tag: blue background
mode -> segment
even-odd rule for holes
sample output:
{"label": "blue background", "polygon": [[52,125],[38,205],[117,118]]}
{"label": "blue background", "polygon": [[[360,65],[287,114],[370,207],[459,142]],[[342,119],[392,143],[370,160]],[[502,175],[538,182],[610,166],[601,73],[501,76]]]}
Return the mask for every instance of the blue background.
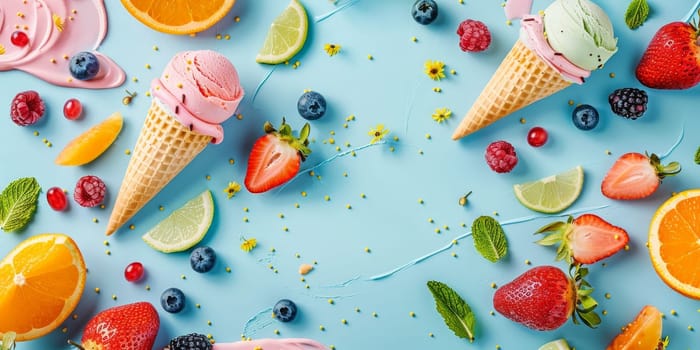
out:
{"label": "blue background", "polygon": [[[16,93],[31,89],[39,91],[48,109],[41,123],[24,128],[14,125],[8,116],[0,120],[0,183],[34,175],[45,190],[55,185],[71,190],[80,176],[94,173],[107,183],[106,209],[80,207],[73,201],[66,212],[51,211],[42,192],[35,218],[22,233],[0,234],[0,256],[31,235],[59,231],[75,238],[90,269],[84,294],[72,318],[47,336],[18,346],[19,350],[66,348],[65,338],[79,339],[82,326],[96,313],[108,307],[144,300],[155,304],[162,323],[156,345],[161,349],[171,337],[192,332],[211,334],[219,343],[239,340],[247,321],[282,298],[292,298],[299,306],[299,319],[286,325],[263,317],[266,325],[249,328],[251,338],[309,337],[340,349],[425,348],[533,349],[550,340],[565,336],[576,349],[602,349],[645,304],[653,304],[666,314],[663,333],[671,337],[671,349],[697,349],[700,322],[697,302],[675,293],[659,279],[651,266],[645,244],[649,221],[656,208],[675,191],[699,187],[700,167],[692,162],[698,144],[697,88],[681,91],[649,90],[648,112],[635,122],[611,114],[607,94],[620,87],[641,87],[633,71],[652,35],[665,23],[683,18],[692,2],[649,0],[653,12],[642,28],[632,31],[623,24],[627,1],[598,1],[611,17],[619,40],[619,52],[583,85],[574,86],[518,112],[459,142],[450,140],[451,133],[518,36],[518,25],[507,26],[500,1],[441,0],[439,19],[429,26],[418,25],[410,16],[411,1],[361,1],[318,23],[313,20],[337,8],[329,1],[303,1],[312,22],[305,47],[289,64],[276,67],[253,101],[254,91],[272,68],[254,62],[270,23],[287,5],[287,0],[238,1],[229,15],[211,29],[194,37],[165,35],[147,28],[130,16],[118,1],[107,1],[110,31],[100,50],[111,57],[128,73],[127,82],[120,88],[98,91],[55,87],[17,70],[0,74],[0,105],[8,106]],[[585,171],[584,190],[570,210],[608,206],[594,212],[628,231],[631,248],[591,267],[590,281],[604,314],[598,330],[570,323],[552,332],[536,332],[491,313],[492,283],[501,286],[534,265],[554,264],[554,250],[533,244],[533,231],[560,216],[504,226],[509,245],[508,257],[494,264],[477,255],[469,236],[444,252],[380,281],[366,280],[438,249],[467,232],[474,218],[492,214],[502,222],[536,214],[517,203],[511,186],[582,165]],[[246,96],[239,109],[240,116],[223,123],[226,134],[223,144],[210,146],[133,218],[134,230],[125,229],[105,238],[105,226],[128,161],[150,102],[145,92],[175,52],[210,48],[224,53],[237,67]],[[339,153],[369,143],[368,131],[381,122],[391,131],[387,143],[367,148],[314,169],[315,176],[302,175],[281,189],[255,196],[243,190],[229,201],[223,191],[230,181],[244,182],[248,151],[268,119],[278,125],[283,116],[297,130],[304,124],[296,111],[296,101],[306,88],[321,92],[328,100],[328,114],[312,124],[313,152],[302,167],[307,169]],[[216,209],[214,222],[202,244],[213,246],[220,259],[212,273],[198,274],[189,268],[188,253],[164,254],[149,248],[139,237],[180,205],[208,188],[213,192]],[[647,199],[628,202],[611,201],[600,194],[600,181],[617,156],[627,152],[667,152],[684,129],[685,137],[665,161],[678,160],[685,167],[679,176],[666,179],[658,191]],[[68,141],[117,110],[125,116],[124,129],[112,147],[94,163],[79,167],[58,167],[52,161]],[[437,279],[453,287],[472,307],[478,323],[473,345],[456,337],[443,323],[425,283]],[[460,51],[455,28],[466,18],[485,21],[494,37],[490,49],[479,54]],[[493,173],[482,158],[486,144],[501,139],[513,143],[520,162],[510,174]],[[602,113],[598,128],[585,133],[572,126],[570,101],[592,104]],[[185,311],[168,315],[158,306],[160,293],[171,286],[181,288],[188,298]],[[86,106],[83,119],[68,121],[61,114],[64,101],[75,96]],[[526,141],[527,131],[537,124],[547,129],[551,140],[542,148],[531,148]],[[131,260],[144,263],[147,278],[135,284],[123,280],[123,269]],[[437,83],[422,73],[425,60],[445,61],[447,77]],[[430,119],[435,108],[449,107],[454,116],[441,125]],[[241,237],[258,239],[259,246],[249,254],[239,248]],[[327,42],[342,45],[341,53],[330,58],[322,48]],[[316,262],[315,269],[300,282],[299,264]],[[121,104],[126,89],[139,93],[129,106]],[[457,205],[458,197],[472,189],[467,207]],[[534,10],[544,9],[550,1],[536,0]],[[49,148],[41,141],[44,137],[54,145]]]}

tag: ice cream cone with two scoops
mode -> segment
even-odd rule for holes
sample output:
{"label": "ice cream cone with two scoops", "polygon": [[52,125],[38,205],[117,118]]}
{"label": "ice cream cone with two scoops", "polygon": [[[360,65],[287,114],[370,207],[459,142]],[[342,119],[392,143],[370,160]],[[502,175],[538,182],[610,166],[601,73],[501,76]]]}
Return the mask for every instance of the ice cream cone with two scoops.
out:
{"label": "ice cream cone with two scoops", "polygon": [[604,63],[617,51],[617,40],[614,36],[612,25],[609,18],[599,6],[588,0],[556,0],[540,14],[529,15],[532,0],[508,0],[506,4],[506,14],[509,19],[521,18],[520,36],[452,135],[452,139],[457,140],[491,124],[508,115],[537,101],[564,89],[574,83],[583,84],[591,71],[602,68]]}
{"label": "ice cream cone with two scoops", "polygon": [[244,95],[235,67],[225,56],[213,51],[204,50],[200,51],[187,51],[176,54],[167,65],[160,78],[155,78],[151,85],[152,101],[133,152],[107,225],[106,234],[110,235],[115,232],[129,220],[154,197],[203,150],[211,143],[220,143],[223,138],[223,130],[220,124],[233,115]]}

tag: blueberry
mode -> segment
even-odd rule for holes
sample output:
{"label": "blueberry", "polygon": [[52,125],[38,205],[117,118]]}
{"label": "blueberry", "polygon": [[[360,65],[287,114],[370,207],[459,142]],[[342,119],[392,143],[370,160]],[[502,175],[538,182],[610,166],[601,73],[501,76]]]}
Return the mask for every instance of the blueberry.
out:
{"label": "blueberry", "polygon": [[216,260],[216,255],[215,251],[211,248],[207,246],[198,247],[193,250],[190,255],[190,263],[193,270],[200,273],[204,273],[210,271],[214,267]]}
{"label": "blueberry", "polygon": [[437,18],[438,12],[438,8],[437,3],[433,0],[417,0],[414,4],[412,8],[412,15],[415,21],[421,24],[426,25],[430,24]]}
{"label": "blueberry", "polygon": [[310,120],[315,120],[321,118],[325,114],[326,108],[326,101],[324,97],[319,93],[314,91],[308,91],[303,94],[299,99],[297,105],[298,111],[301,116],[305,119]]}
{"label": "blueberry", "polygon": [[597,110],[591,105],[584,104],[575,108],[572,114],[573,124],[578,128],[582,130],[590,130],[596,127],[599,121],[599,115]]}
{"label": "blueberry", "polygon": [[177,313],[183,310],[185,303],[185,295],[180,289],[176,288],[169,288],[164,291],[161,295],[161,305],[164,310],[170,313]]}
{"label": "blueberry", "polygon": [[69,67],[71,75],[76,79],[81,80],[89,80],[94,78],[98,73],[100,69],[100,65],[98,60],[96,56],[92,53],[88,52],[80,52],[70,58],[70,65]]}
{"label": "blueberry", "polygon": [[275,305],[273,309],[273,314],[279,321],[284,322],[288,322],[293,321],[296,316],[297,312],[297,307],[293,301],[287,299],[283,299],[278,301]]}

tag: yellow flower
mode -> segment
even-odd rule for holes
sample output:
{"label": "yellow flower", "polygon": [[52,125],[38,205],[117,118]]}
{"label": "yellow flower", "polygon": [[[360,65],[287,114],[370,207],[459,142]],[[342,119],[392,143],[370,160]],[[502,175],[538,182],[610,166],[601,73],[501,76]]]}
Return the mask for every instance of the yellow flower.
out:
{"label": "yellow flower", "polygon": [[248,252],[252,251],[257,245],[257,241],[255,238],[252,238],[248,239],[244,239],[243,243],[240,246],[241,250]]}
{"label": "yellow flower", "polygon": [[239,183],[235,182],[229,182],[229,183],[226,189],[224,189],[224,192],[227,193],[228,199],[232,197],[241,190],[241,186]]}
{"label": "yellow flower", "polygon": [[441,123],[445,121],[451,117],[451,110],[447,108],[439,108],[435,110],[436,111],[432,114],[432,118],[438,123]]}
{"label": "yellow flower", "polygon": [[329,56],[332,56],[340,52],[341,48],[341,46],[337,44],[327,43],[324,45],[324,49]]}
{"label": "yellow flower", "polygon": [[439,80],[445,78],[444,67],[444,63],[440,61],[433,61],[429,60],[424,63],[425,72],[431,79],[435,80]]}
{"label": "yellow flower", "polygon": [[373,144],[383,140],[383,139],[389,132],[389,130],[384,128],[384,124],[377,124],[377,126],[369,131],[368,135],[373,137],[370,143]]}

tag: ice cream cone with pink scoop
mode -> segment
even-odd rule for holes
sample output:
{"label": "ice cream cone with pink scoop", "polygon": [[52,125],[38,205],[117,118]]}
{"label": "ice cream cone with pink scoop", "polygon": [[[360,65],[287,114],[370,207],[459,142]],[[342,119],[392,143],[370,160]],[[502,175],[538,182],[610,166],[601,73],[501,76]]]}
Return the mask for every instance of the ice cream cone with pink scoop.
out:
{"label": "ice cream cone with pink scoop", "polygon": [[609,18],[599,6],[588,0],[556,0],[540,14],[528,15],[533,0],[507,0],[506,5],[506,16],[510,19],[521,18],[520,37],[505,58],[452,135],[452,139],[457,140],[491,124],[500,119],[516,111],[566,88],[573,83],[582,84],[592,71],[603,67],[604,63],[617,51],[617,40],[614,36],[612,25]]}
{"label": "ice cream cone with pink scoop", "polygon": [[236,69],[226,57],[214,51],[205,50],[181,52],[175,55],[167,65],[160,78],[154,79],[151,85],[152,102],[131,157],[107,226],[106,234],[110,235],[129,220],[201,152],[211,143],[217,144],[221,142],[224,136],[223,129],[220,124],[233,115],[244,95]]}

